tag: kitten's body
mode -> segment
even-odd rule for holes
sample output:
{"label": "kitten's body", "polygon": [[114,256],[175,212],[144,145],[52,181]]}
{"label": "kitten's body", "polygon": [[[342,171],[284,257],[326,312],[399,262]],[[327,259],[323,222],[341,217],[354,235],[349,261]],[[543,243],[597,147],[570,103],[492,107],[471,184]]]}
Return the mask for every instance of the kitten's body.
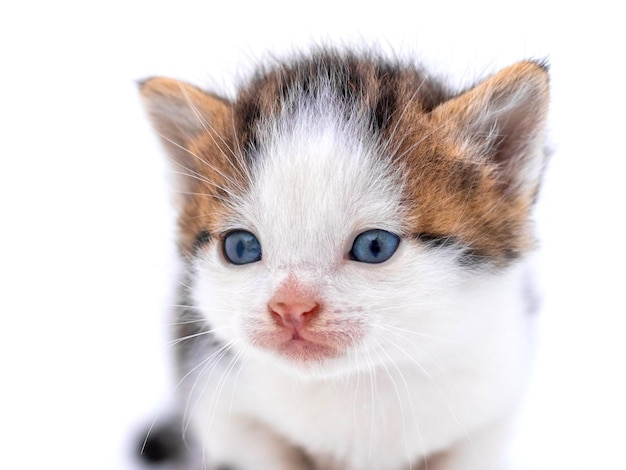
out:
{"label": "kitten's body", "polygon": [[[323,53],[272,68],[252,80],[233,103],[172,80],[151,79],[141,87],[150,114],[181,175],[180,249],[187,268],[178,330],[183,422],[202,445],[201,466],[229,465],[242,470],[317,468],[396,470],[427,465],[430,470],[503,468],[501,441],[524,382],[528,351],[527,254],[533,243],[529,217],[543,165],[543,130],[547,105],[547,75],[542,66],[528,62],[513,66],[457,97],[415,69],[348,54]],[[375,241],[357,246],[360,234],[374,234]],[[389,247],[389,257],[375,259]]]}

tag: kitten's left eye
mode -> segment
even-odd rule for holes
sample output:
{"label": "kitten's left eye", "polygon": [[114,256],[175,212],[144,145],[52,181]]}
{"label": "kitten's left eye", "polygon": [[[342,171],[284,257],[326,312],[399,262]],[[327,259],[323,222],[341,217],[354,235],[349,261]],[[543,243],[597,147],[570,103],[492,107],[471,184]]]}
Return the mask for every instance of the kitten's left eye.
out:
{"label": "kitten's left eye", "polygon": [[400,240],[398,236],[384,230],[374,229],[359,234],[354,241],[350,254],[351,258],[356,261],[374,264],[383,262],[387,260],[394,254],[398,247]]}
{"label": "kitten's left eye", "polygon": [[237,265],[247,264],[256,262],[260,260],[262,255],[260,242],[255,235],[247,231],[241,230],[236,230],[226,234],[223,241],[223,251],[225,259],[231,263]]}

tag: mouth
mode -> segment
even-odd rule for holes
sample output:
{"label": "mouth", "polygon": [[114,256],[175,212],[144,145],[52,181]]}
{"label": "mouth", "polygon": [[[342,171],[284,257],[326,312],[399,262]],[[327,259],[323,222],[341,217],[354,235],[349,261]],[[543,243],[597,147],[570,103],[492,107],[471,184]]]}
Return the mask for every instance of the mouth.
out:
{"label": "mouth", "polygon": [[300,364],[305,364],[320,363],[326,360],[338,357],[342,354],[341,348],[335,345],[327,338],[320,334],[315,334],[309,331],[296,329],[288,330],[266,332],[256,335],[253,339],[253,343],[267,350],[272,351],[293,362]]}
{"label": "mouth", "polygon": [[349,354],[350,350],[364,338],[367,328],[357,319],[337,319],[333,317],[319,318],[310,322],[282,322],[268,321],[266,316],[262,321],[253,321],[246,324],[247,336],[251,344],[294,367],[302,371],[317,370],[320,366],[324,368],[330,367],[343,357]]}
{"label": "mouth", "polygon": [[300,363],[322,362],[325,360],[339,356],[339,351],[335,348],[329,345],[315,342],[299,336],[294,335],[294,337],[275,346],[274,349],[283,356],[295,362]]}

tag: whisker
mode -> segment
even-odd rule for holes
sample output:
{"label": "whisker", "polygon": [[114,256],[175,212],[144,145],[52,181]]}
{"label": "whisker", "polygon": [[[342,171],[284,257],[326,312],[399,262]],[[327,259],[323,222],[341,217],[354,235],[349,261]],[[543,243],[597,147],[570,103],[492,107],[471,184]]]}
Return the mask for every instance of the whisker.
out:
{"label": "whisker", "polygon": [[[213,405],[213,410],[209,422],[212,421],[219,406],[219,402],[223,393],[223,391],[232,372],[237,366],[241,366],[241,362],[240,360],[243,355],[243,351],[238,351],[231,359],[226,367],[223,371],[219,381],[218,381],[213,397],[214,404]],[[234,396],[236,391],[233,387],[229,407],[229,417],[232,412],[232,408],[234,403]],[[235,377],[237,378],[241,370],[240,368]]]}
{"label": "whisker", "polygon": [[448,401],[445,396],[439,385],[432,376],[421,364],[416,358],[412,356],[403,349],[396,343],[391,343],[395,348],[409,359],[412,363],[416,365],[420,370],[433,384],[446,403],[446,407],[457,424],[460,426],[460,422],[450,407]]}
{"label": "whisker", "polygon": [[244,173],[241,175],[250,185],[253,180],[253,178],[249,167],[245,160],[244,153],[241,147],[240,143],[240,139],[237,132],[237,126],[236,126],[234,113],[231,113],[231,125],[233,130],[234,140],[238,151],[234,154],[235,160],[239,163],[240,171]]}
{"label": "whisker", "polygon": [[388,328],[412,335],[434,340],[440,342],[453,344],[458,342],[452,340],[449,338],[444,338],[423,333],[394,325],[390,324],[381,327],[387,329]]}
{"label": "whisker", "polygon": [[183,421],[187,421],[184,425],[183,436],[186,432],[191,422],[191,417],[201,398],[203,392],[200,393],[194,401],[192,405],[189,400],[194,396],[198,381],[204,374],[207,368],[212,365],[211,370],[207,378],[204,386],[202,390],[204,391],[215,369],[223,357],[227,355],[231,348],[238,340],[233,340],[223,345],[216,351],[208,357],[204,359],[186,374],[179,382],[177,388],[184,380],[201,367],[202,368],[200,372],[197,376],[192,387],[189,392],[189,398],[187,401],[183,415]]}
{"label": "whisker", "polygon": [[[404,374],[390,355],[385,348],[381,347],[381,346],[377,339],[376,342],[379,346],[381,350],[389,360],[390,364],[393,366],[403,383],[413,422],[413,424],[419,437],[419,439],[423,447],[423,438],[419,424],[416,419],[416,414],[412,399],[413,395],[404,375]],[[404,418],[404,412],[402,410],[403,419],[403,423],[405,447],[407,454],[407,458],[409,462],[409,470],[412,470],[413,464],[408,446],[408,439],[406,435],[406,424]],[[396,389],[401,408],[403,410],[403,406],[400,400],[397,388]],[[395,383],[390,374],[390,376],[395,388]],[[387,369],[385,362],[383,362],[385,369]]]}
{"label": "whisker", "polygon": [[206,323],[206,319],[202,318],[201,318],[196,319],[183,321],[172,322],[168,322],[167,325],[170,326],[184,325],[200,323]]}
{"label": "whisker", "polygon": [[366,350],[366,356],[365,356],[369,366],[368,370],[371,402],[370,411],[370,419],[369,442],[370,441],[368,458],[371,462],[372,457],[372,453],[374,446],[374,431],[375,427],[374,404],[377,403],[379,404],[379,410],[381,406],[380,401],[376,397],[376,390],[374,376],[374,371],[375,369],[370,352],[368,347]]}
{"label": "whisker", "polygon": [[394,158],[397,162],[404,158],[407,154],[411,152],[420,145],[427,139],[443,128],[449,121],[445,121],[437,127],[431,131],[423,135],[419,140],[415,142],[401,153],[401,154]]}
{"label": "whisker", "polygon": [[183,195],[190,196],[195,196],[203,198],[211,199],[219,201],[228,205],[232,205],[232,199],[221,195],[220,194],[200,193],[181,191],[173,191],[173,194]]}
{"label": "whisker", "polygon": [[242,371],[248,363],[249,358],[249,354],[246,355],[244,347],[240,352],[240,356],[243,357],[238,371],[233,384],[233,392],[231,395],[231,400],[229,410],[229,414],[231,413],[234,405],[235,395],[235,391],[237,390],[240,377]]}
{"label": "whisker", "polygon": [[[396,134],[398,131],[405,115],[408,111],[414,102],[415,97],[419,94],[422,88],[426,82],[426,80],[422,80],[420,84],[413,92],[409,98],[404,105],[400,114],[396,120],[396,122],[387,140],[388,143],[395,141]],[[393,117],[396,113],[396,109],[391,115]]]}
{"label": "whisker", "polygon": [[222,327],[220,328],[214,328],[209,330],[203,331],[193,334],[178,338],[168,342],[168,346],[170,347],[191,339],[207,335],[210,335],[217,331],[221,331],[229,327]]}

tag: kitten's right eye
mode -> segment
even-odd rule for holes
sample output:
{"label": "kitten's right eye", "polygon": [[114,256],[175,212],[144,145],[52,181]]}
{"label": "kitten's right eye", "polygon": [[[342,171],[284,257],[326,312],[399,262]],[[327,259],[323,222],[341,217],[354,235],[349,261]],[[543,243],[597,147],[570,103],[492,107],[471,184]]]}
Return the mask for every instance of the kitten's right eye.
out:
{"label": "kitten's right eye", "polygon": [[262,255],[260,243],[254,234],[243,230],[235,230],[226,234],[223,241],[223,253],[226,260],[231,263],[237,265],[247,264],[256,262],[260,260]]}

